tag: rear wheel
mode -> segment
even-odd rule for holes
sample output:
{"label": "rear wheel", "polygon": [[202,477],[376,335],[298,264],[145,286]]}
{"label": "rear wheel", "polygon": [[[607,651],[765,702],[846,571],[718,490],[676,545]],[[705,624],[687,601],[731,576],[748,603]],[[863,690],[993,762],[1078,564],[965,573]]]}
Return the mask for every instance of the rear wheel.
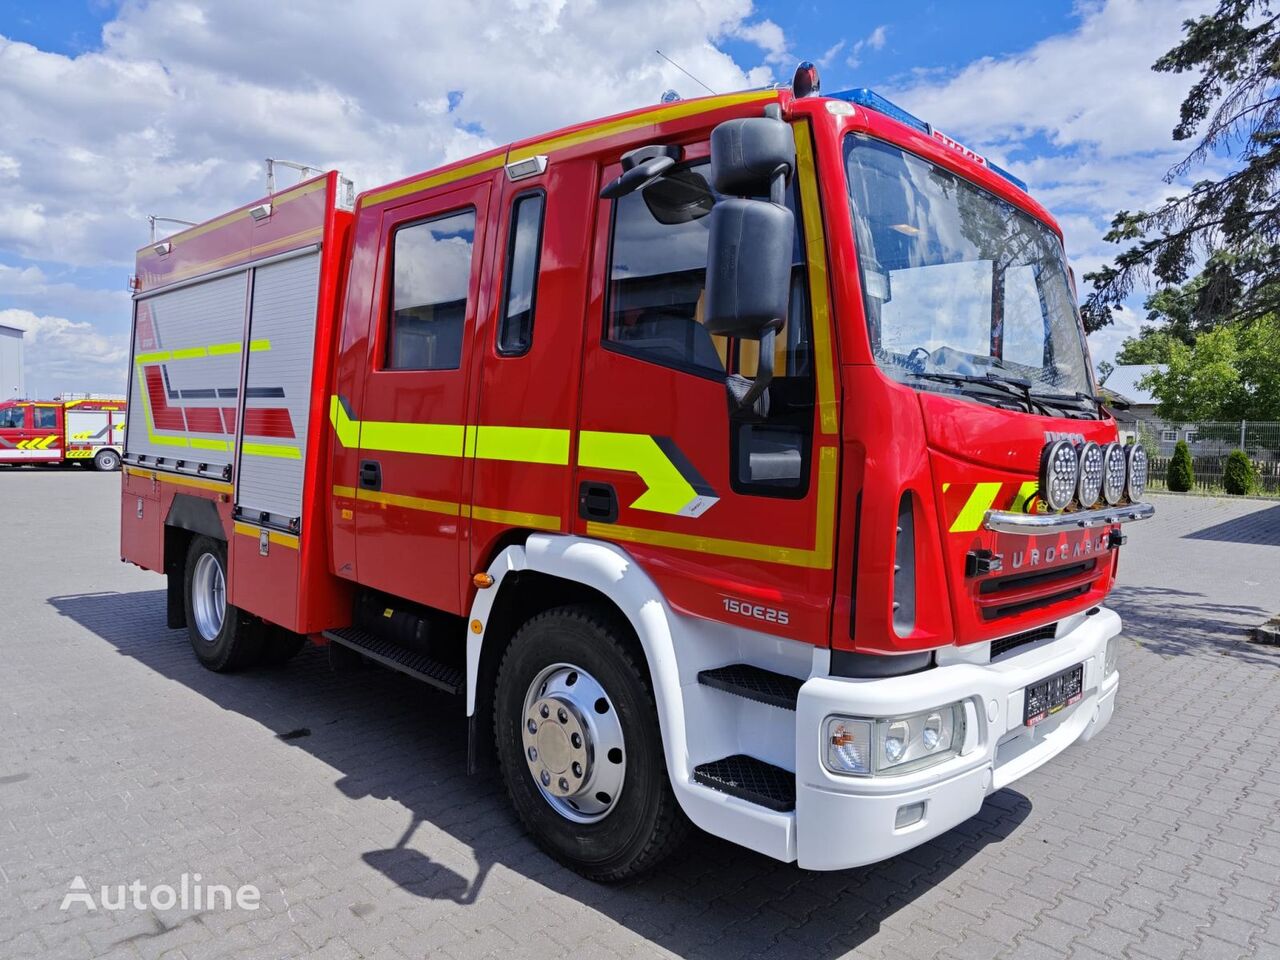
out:
{"label": "rear wheel", "polygon": [[262,654],[263,638],[262,624],[243,611],[227,602],[226,543],[205,537],[196,537],[189,548],[185,574],[185,597],[186,615],[192,647],[197,657],[204,666],[218,672],[230,672],[252,665]]}
{"label": "rear wheel", "polygon": [[679,844],[689,827],[669,783],[659,727],[647,673],[626,637],[626,627],[603,609],[573,605],[545,612],[527,622],[513,639],[500,665],[494,708],[497,751],[507,789],[517,813],[538,843],[554,857],[590,879],[607,882],[626,881],[654,867]]}
{"label": "rear wheel", "polygon": [[115,450],[109,449],[102,449],[95,456],[93,462],[95,469],[100,471],[109,472],[119,470],[121,466],[121,457]]}

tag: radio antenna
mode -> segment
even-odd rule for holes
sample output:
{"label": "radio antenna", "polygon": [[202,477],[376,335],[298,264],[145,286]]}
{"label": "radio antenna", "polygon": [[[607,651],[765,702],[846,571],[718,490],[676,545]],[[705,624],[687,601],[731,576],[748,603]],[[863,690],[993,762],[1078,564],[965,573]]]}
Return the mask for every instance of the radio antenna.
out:
{"label": "radio antenna", "polygon": [[673,60],[665,55],[660,49],[655,51],[658,55],[697,83],[714,96],[717,92]]}

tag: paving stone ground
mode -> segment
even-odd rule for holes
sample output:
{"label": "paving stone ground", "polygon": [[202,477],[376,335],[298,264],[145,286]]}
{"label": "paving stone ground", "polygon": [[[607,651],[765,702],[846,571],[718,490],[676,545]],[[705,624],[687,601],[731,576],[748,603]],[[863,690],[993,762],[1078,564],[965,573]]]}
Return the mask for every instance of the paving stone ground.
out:
{"label": "paving stone ground", "polygon": [[[1120,707],[1107,732],[992,797],[976,818],[931,843],[878,866],[830,874],[808,873],[701,835],[655,876],[624,889],[592,885],[548,860],[521,834],[494,775],[465,774],[465,724],[456,703],[400,676],[374,670],[338,676],[311,650],[284,668],[220,677],[197,666],[183,633],[165,629],[162,580],[116,561],[118,478],[78,471],[0,471],[0,958],[264,958],[698,957],[1073,958],[1280,957],[1280,651],[1244,642],[1245,629],[1280,610],[1280,504],[1159,496],[1157,519],[1132,529],[1113,603],[1126,619]],[[76,875],[90,886],[179,884],[183,872],[232,887],[253,883],[263,894],[259,910],[58,909]]]}

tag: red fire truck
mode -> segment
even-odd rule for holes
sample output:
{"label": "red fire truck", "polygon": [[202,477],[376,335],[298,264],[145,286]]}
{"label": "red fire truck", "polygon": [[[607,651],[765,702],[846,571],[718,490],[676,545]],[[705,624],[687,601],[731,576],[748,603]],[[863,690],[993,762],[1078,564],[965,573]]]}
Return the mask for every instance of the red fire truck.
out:
{"label": "red fire truck", "polygon": [[97,470],[112,471],[120,469],[125,426],[125,401],[121,399],[77,399],[50,401],[0,401],[0,465],[36,464],[91,463]]}
{"label": "red fire truck", "polygon": [[516,811],[544,849],[589,877],[611,881],[638,874],[676,846],[689,824],[806,869],[835,869],[882,860],[944,832],[977,812],[984,798],[1105,727],[1116,703],[1118,616],[1101,605],[1114,582],[1124,523],[1148,517],[1143,449],[1118,445],[1116,423],[1099,404],[1058,226],[1013,176],[866,89],[820,96],[812,68],[801,68],[794,86],[667,103],[533,137],[358,195],[334,172],[273,194],[139,251],[122,506],[123,559],[167,575],[169,626],[188,628],[197,658],[220,672],[287,657],[308,637],[341,663],[358,654],[457,695],[470,721],[471,763],[496,755]]}

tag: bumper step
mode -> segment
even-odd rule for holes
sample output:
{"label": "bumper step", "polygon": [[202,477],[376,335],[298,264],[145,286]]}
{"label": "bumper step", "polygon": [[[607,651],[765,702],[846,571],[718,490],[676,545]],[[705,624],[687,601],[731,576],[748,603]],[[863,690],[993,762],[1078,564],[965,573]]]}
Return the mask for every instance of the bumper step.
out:
{"label": "bumper step", "polygon": [[696,766],[693,775],[695,781],[716,790],[779,812],[789,812],[795,809],[795,775],[791,772],[750,756],[739,754]]}
{"label": "bumper step", "polygon": [[699,683],[751,700],[794,711],[803,680],[746,664],[732,664],[698,672]]}
{"label": "bumper step", "polygon": [[323,636],[330,641],[351,649],[389,668],[423,681],[449,693],[456,694],[462,692],[465,682],[464,673],[459,669],[432,659],[424,654],[403,647],[357,627],[350,627],[322,632]]}

